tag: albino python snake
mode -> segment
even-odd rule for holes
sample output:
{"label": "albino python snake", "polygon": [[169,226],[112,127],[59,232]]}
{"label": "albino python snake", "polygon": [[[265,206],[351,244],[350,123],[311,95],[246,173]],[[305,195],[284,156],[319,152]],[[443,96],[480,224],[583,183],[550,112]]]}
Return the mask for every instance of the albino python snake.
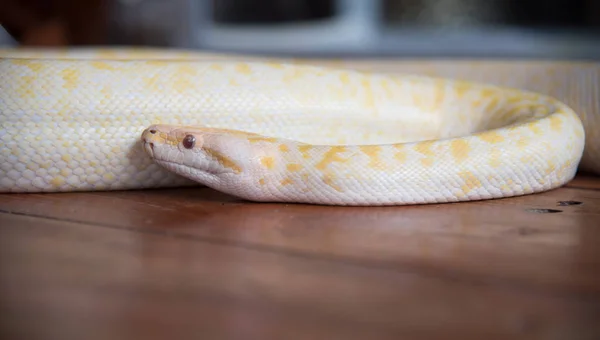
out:
{"label": "albino python snake", "polygon": [[22,193],[136,189],[183,186],[199,184],[251,201],[290,202],[336,205],[393,205],[467,201],[508,197],[550,190],[571,181],[578,169],[600,175],[600,64],[591,62],[415,60],[381,61],[376,68],[364,62],[302,61],[204,54],[200,52],[122,49],[88,50],[3,49],[0,53],[0,192]]}

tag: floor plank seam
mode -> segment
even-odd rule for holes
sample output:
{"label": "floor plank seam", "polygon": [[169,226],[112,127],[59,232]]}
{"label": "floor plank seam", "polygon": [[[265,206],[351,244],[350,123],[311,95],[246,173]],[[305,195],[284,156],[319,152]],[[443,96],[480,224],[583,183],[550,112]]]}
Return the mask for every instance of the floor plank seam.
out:
{"label": "floor plank seam", "polygon": [[567,185],[564,187],[568,188],[580,190],[589,191],[600,191],[600,188],[596,188],[580,186],[575,186]]}

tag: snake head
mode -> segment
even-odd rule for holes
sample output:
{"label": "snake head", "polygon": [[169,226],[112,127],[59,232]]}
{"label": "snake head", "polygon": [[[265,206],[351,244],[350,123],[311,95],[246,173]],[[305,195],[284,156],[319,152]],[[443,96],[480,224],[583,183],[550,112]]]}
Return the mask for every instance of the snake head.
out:
{"label": "snake head", "polygon": [[239,187],[244,185],[244,180],[250,172],[258,156],[264,149],[259,150],[248,140],[253,134],[233,130],[165,125],[152,125],[143,131],[141,139],[146,152],[156,163],[172,172],[215,189],[227,192],[233,189],[239,191]]}

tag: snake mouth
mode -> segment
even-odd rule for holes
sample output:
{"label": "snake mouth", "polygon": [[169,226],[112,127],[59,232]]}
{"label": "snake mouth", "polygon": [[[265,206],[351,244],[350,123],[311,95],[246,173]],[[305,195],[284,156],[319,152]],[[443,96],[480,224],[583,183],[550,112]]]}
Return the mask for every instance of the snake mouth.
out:
{"label": "snake mouth", "polygon": [[156,164],[174,174],[181,177],[199,184],[214,188],[216,189],[215,185],[217,185],[220,183],[219,174],[201,170],[188,165],[183,164],[171,161],[161,160],[155,160]]}
{"label": "snake mouth", "polygon": [[144,141],[143,144],[143,148],[146,153],[152,158],[155,159],[154,147],[154,143],[146,141]]}
{"label": "snake mouth", "polygon": [[195,173],[201,172],[212,176],[216,176],[224,174],[231,173],[223,169],[209,166],[203,167],[195,167],[195,166],[176,161],[165,159],[161,157],[161,153],[155,153],[155,144],[148,141],[143,141],[143,149],[148,155],[152,161],[167,169],[180,175],[192,179],[189,175]]}

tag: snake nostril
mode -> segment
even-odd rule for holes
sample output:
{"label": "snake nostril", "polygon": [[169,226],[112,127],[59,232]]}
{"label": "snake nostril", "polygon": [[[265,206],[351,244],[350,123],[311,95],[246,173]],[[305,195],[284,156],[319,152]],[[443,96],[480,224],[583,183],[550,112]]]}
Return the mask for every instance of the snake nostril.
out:
{"label": "snake nostril", "polygon": [[152,129],[148,131],[152,134],[156,134],[157,131],[153,129]]}

